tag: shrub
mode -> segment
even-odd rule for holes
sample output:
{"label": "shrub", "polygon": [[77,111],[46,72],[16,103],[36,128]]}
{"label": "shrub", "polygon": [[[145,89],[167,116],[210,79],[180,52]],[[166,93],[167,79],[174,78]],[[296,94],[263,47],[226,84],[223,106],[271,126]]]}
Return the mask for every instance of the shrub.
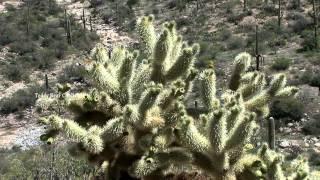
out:
{"label": "shrub", "polygon": [[131,10],[133,6],[137,5],[140,1],[141,0],[129,0],[127,1],[127,5]]}
{"label": "shrub", "polygon": [[176,22],[177,26],[177,29],[179,29],[185,26],[190,24],[190,20],[189,19],[184,17],[179,17],[181,18],[178,18]]}
{"label": "shrub", "polygon": [[274,4],[268,4],[263,6],[263,11],[266,15],[271,16],[276,16],[278,13],[278,11]]}
{"label": "shrub", "polygon": [[280,71],[278,70],[284,70],[288,69],[288,68],[290,65],[292,61],[289,59],[282,57],[280,58],[278,58],[274,60],[271,67],[272,67],[272,69]]}
{"label": "shrub", "polygon": [[256,19],[252,16],[247,16],[249,17],[245,17],[239,24],[239,28],[241,28],[241,32],[250,32],[255,31],[256,23]]}
{"label": "shrub", "polygon": [[23,55],[27,53],[31,53],[34,52],[37,47],[37,43],[36,45],[34,42],[26,40],[20,40],[22,41],[17,41],[13,42],[10,46],[10,51],[18,53],[19,55]]}
{"label": "shrub", "polygon": [[72,78],[82,79],[84,74],[83,71],[82,67],[79,65],[81,64],[73,63],[63,68],[62,73],[58,77],[59,82],[63,83],[68,82],[72,82]]}
{"label": "shrub", "polygon": [[219,29],[219,30],[216,36],[217,40],[221,41],[225,41],[229,39],[232,35],[232,32],[227,28],[223,28]]}
{"label": "shrub", "polygon": [[241,20],[242,22],[243,18],[247,15],[244,13],[237,14],[232,12],[230,13],[229,14],[228,12],[227,21],[231,23],[238,24]]}
{"label": "shrub", "polygon": [[103,5],[105,1],[103,0],[90,0],[90,7],[95,8],[95,7]]}
{"label": "shrub", "polygon": [[300,82],[303,84],[309,84],[310,83],[313,76],[313,73],[310,71],[308,70],[304,72],[300,78]]}
{"label": "shrub", "polygon": [[241,37],[236,36],[232,36],[227,42],[227,48],[230,50],[240,49],[245,47],[246,45],[246,41]]}
{"label": "shrub", "polygon": [[320,73],[318,72],[319,73],[315,73],[310,82],[310,86],[319,87],[319,91],[320,89]]}
{"label": "shrub", "polygon": [[176,0],[172,0],[170,1],[166,4],[166,8],[171,9],[175,8],[175,6],[176,8],[178,4]]}
{"label": "shrub", "polygon": [[288,27],[291,28],[294,33],[298,33],[300,34],[302,32],[312,24],[310,20],[305,17],[302,13],[289,13],[288,18],[293,20],[293,22],[289,22],[289,23]]}
{"label": "shrub", "polygon": [[4,114],[8,114],[22,110],[26,109],[26,108],[34,105],[37,98],[35,93],[39,93],[43,92],[43,87],[40,86],[42,85],[36,84],[33,85],[29,85],[27,88],[18,90],[9,97],[5,97],[0,100],[0,113]]}
{"label": "shrub", "polygon": [[10,4],[11,3],[6,3],[5,5],[5,9],[10,12],[17,10],[14,5]]}
{"label": "shrub", "polygon": [[8,64],[4,69],[3,74],[8,80],[16,82],[21,80],[25,80],[27,81],[29,80],[28,76],[29,72],[29,70],[24,67],[24,66],[19,63],[17,64]]}
{"label": "shrub", "polygon": [[[302,49],[299,50],[302,51],[307,51],[314,50],[315,48],[314,32],[310,30],[304,30],[302,33],[301,38],[302,36],[303,40],[301,44],[302,48]],[[317,41],[319,42],[319,36]]]}
{"label": "shrub", "polygon": [[[302,6],[302,4],[301,0],[293,0],[289,1],[288,9],[291,10],[300,10]],[[299,2],[297,1],[300,1],[300,5],[299,7]]]}
{"label": "shrub", "polygon": [[[71,158],[67,152],[67,147],[59,145],[54,148],[52,148],[45,146],[36,147],[26,150],[19,150],[17,146],[11,150],[2,150],[0,153],[1,164],[0,165],[0,179],[6,180],[13,179],[50,179],[50,173],[56,179],[89,179],[94,177],[98,175],[98,170],[94,166],[85,164],[85,160],[76,160]],[[55,156],[53,161],[52,157],[53,151]],[[54,169],[49,169],[50,166]]]}
{"label": "shrub", "polygon": [[48,69],[52,68],[55,61],[55,54],[54,50],[50,49],[42,49],[38,51],[34,54],[35,63],[34,61],[34,66],[40,69]]}
{"label": "shrub", "polygon": [[311,120],[307,121],[303,128],[304,132],[306,132],[308,134],[316,135],[320,135],[320,125],[319,121],[320,117],[320,113],[318,113],[314,115]]}
{"label": "shrub", "polygon": [[286,99],[276,100],[276,101],[272,103],[271,107],[270,116],[271,116],[278,119],[283,118],[287,119],[289,121],[293,120],[294,121],[298,121],[303,117],[304,111],[304,105],[298,100],[293,98],[290,98]]}

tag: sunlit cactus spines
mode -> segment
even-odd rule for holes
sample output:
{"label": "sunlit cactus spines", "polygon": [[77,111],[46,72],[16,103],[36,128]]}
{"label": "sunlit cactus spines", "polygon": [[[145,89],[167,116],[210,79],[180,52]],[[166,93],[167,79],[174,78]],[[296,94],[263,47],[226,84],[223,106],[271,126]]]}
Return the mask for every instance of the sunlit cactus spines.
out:
{"label": "sunlit cactus spines", "polygon": [[149,57],[152,56],[157,39],[155,29],[153,24],[154,18],[153,16],[145,16],[140,18],[139,18],[137,22],[137,29],[140,39],[140,44],[142,56],[143,59],[147,58],[151,58]]}
{"label": "sunlit cactus spines", "polygon": [[[281,161],[277,161],[266,155],[267,149],[263,149],[256,153],[246,148],[258,126],[257,119],[267,116],[270,102],[275,98],[294,96],[297,92],[296,87],[287,87],[284,75],[275,75],[272,81],[267,83],[265,75],[260,72],[248,72],[252,57],[247,53],[241,53],[236,57],[228,89],[220,95],[216,91],[217,79],[213,67],[202,70],[195,70],[194,63],[200,50],[198,44],[188,45],[177,32],[175,23],[171,22],[165,23],[162,30],[158,36],[153,25],[154,18],[150,16],[139,18],[137,27],[141,45],[141,50],[129,51],[123,46],[115,48],[110,59],[106,54],[106,50],[101,44],[92,50],[90,57],[90,63],[86,64],[86,78],[92,87],[87,91],[80,92],[73,94],[69,92],[70,87],[61,92],[64,109],[70,111],[75,116],[66,118],[56,114],[41,118],[41,122],[49,126],[49,131],[41,138],[52,142],[60,133],[72,141],[70,148],[70,154],[77,157],[86,158],[88,162],[96,164],[102,167],[109,179],[119,179],[122,171],[126,171],[132,176],[138,178],[156,178],[161,179],[172,172],[178,173],[182,170],[201,171],[218,180],[235,180],[241,177],[262,177],[271,172],[282,171]],[[188,111],[186,100],[191,85],[199,91],[201,100],[205,108],[199,115],[195,115]]]}

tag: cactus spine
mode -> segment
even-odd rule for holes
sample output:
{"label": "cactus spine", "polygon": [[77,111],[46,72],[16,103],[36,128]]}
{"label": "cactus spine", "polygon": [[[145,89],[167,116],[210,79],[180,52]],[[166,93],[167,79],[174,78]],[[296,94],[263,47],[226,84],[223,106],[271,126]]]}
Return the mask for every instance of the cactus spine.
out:
{"label": "cactus spine", "polygon": [[[257,154],[251,154],[246,149],[254,130],[257,126],[255,119],[268,116],[268,104],[274,98],[292,96],[296,95],[297,89],[293,87],[286,87],[286,81],[284,75],[277,75],[273,77],[273,81],[267,87],[263,73],[257,72],[247,72],[251,62],[251,56],[246,53],[242,53],[235,58],[234,71],[229,84],[230,89],[221,96],[217,96],[215,71],[211,68],[198,72],[193,69],[193,65],[199,50],[199,45],[195,44],[189,46],[176,31],[174,22],[164,23],[162,33],[157,37],[153,27],[153,17],[141,17],[138,21],[138,26],[142,50],[141,54],[137,51],[130,52],[122,46],[115,48],[110,59],[105,48],[100,43],[92,50],[91,57],[92,62],[86,65],[87,77],[95,88],[87,92],[81,92],[74,94],[68,93],[69,88],[59,87],[65,107],[76,115],[71,119],[63,118],[54,114],[48,117],[44,117],[39,120],[50,127],[42,140],[54,139],[60,132],[73,141],[71,145],[70,152],[73,156],[85,158],[90,162],[98,164],[108,172],[108,179],[119,179],[122,171],[127,171],[131,176],[139,178],[146,178],[156,177],[162,180],[168,173],[177,172],[181,167],[191,170],[197,168],[219,180],[233,180],[240,176],[244,176],[247,171],[253,171],[255,162],[259,160],[262,164],[266,161]],[[205,107],[206,111],[198,117],[190,116],[186,110],[185,100],[191,83],[199,81],[201,93],[201,99]],[[266,176],[266,172],[274,170],[270,167],[265,171],[261,171],[260,176]],[[49,132],[58,132],[53,134]]]}

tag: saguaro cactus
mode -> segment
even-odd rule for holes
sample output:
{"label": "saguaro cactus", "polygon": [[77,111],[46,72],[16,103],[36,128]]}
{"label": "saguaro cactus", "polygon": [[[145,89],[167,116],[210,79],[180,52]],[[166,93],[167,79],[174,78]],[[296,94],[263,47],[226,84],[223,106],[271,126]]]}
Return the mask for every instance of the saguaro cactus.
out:
{"label": "saguaro cactus", "polygon": [[[67,119],[54,114],[48,117],[41,118],[41,122],[50,126],[47,133],[43,136],[43,140],[53,139],[60,133],[64,133],[66,137],[72,140],[70,152],[73,156],[85,158],[90,162],[100,165],[105,171],[109,179],[119,179],[121,170],[129,172],[131,176],[141,178],[162,179],[168,173],[177,173],[182,169],[200,169],[217,179],[233,180],[238,176],[244,175],[247,169],[252,170],[256,160],[261,158],[254,154],[250,155],[246,150],[246,145],[250,139],[256,126],[255,119],[259,117],[268,115],[268,104],[274,98],[281,98],[295,95],[298,90],[294,87],[286,87],[285,75],[275,75],[268,87],[263,73],[257,72],[247,72],[251,62],[251,56],[246,53],[242,53],[236,57],[233,72],[228,90],[220,97],[216,95],[216,80],[215,73],[212,68],[204,70],[200,73],[192,67],[199,50],[199,44],[188,45],[176,31],[174,22],[164,23],[162,33],[157,37],[153,25],[153,17],[149,16],[138,20],[138,27],[141,43],[142,52],[136,51],[130,52],[121,46],[114,49],[110,59],[105,48],[100,44],[93,49],[90,57],[93,62],[86,65],[86,70],[88,78],[94,87],[90,91],[73,94],[69,94],[67,88],[60,87],[66,108],[75,115],[73,119]],[[199,118],[193,117],[187,113],[184,100],[194,80],[198,81],[201,98],[206,110]],[[257,157],[249,161],[243,158],[250,156]]]}
{"label": "saguaro cactus", "polygon": [[258,71],[260,70],[260,66],[262,66],[264,62],[264,58],[259,52],[259,39],[258,32],[259,28],[258,30],[258,25],[256,25],[255,40],[256,44],[255,45],[255,50],[256,66],[256,70]]}
{"label": "saguaro cactus", "polygon": [[72,45],[70,44],[72,44],[72,35],[71,24],[69,16],[68,16],[66,8],[64,10],[64,18],[65,28],[67,40],[68,44]]}
{"label": "saguaro cactus", "polygon": [[86,19],[85,14],[85,10],[83,7],[82,12],[82,21],[84,30],[86,30]]}
{"label": "saguaro cactus", "polygon": [[281,27],[281,20],[283,16],[283,12],[281,8],[281,5],[282,1],[280,0],[278,0],[278,27],[280,31]]}
{"label": "saguaro cactus", "polygon": [[89,18],[90,28],[91,33],[93,30],[92,17],[91,15]]}
{"label": "saguaro cactus", "polygon": [[26,20],[26,31],[27,37],[29,37],[30,31],[30,3],[28,0],[26,3],[27,7]]}
{"label": "saguaro cactus", "polygon": [[313,14],[314,18],[313,16],[314,22],[314,47],[316,51],[318,48],[318,34],[317,30],[318,26],[317,28],[318,24],[318,17],[317,13],[318,15],[317,11],[316,2],[315,0],[312,1],[313,5]]}

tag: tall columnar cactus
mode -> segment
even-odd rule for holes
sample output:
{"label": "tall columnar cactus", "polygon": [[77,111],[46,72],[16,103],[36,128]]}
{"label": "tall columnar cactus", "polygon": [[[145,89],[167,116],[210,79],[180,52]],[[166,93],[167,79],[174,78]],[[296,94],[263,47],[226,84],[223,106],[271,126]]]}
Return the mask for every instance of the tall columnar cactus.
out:
{"label": "tall columnar cactus", "polygon": [[[199,50],[199,44],[188,45],[176,31],[175,22],[164,23],[162,32],[157,37],[153,24],[153,16],[138,19],[138,30],[141,41],[141,51],[130,52],[122,46],[115,48],[110,59],[107,51],[100,43],[92,50],[91,57],[92,63],[86,65],[86,73],[94,88],[88,91],[74,94],[68,93],[68,88],[59,87],[63,98],[63,104],[74,114],[74,118],[70,119],[54,115],[45,118],[41,118],[41,122],[50,126],[48,133],[42,136],[42,140],[52,140],[60,133],[64,133],[71,141],[70,152],[73,156],[87,158],[89,162],[101,165],[110,179],[118,179],[121,170],[125,170],[135,177],[142,178],[160,179],[167,174],[188,168],[193,169],[197,168],[209,174],[216,179],[232,180],[246,172],[248,167],[252,170],[256,159],[261,158],[254,154],[248,154],[246,146],[257,125],[255,121],[258,117],[267,117],[269,110],[268,104],[274,98],[281,98],[296,95],[297,89],[293,87],[286,87],[285,75],[275,75],[268,86],[264,75],[260,72],[247,72],[251,62],[251,56],[245,52],[236,57],[233,73],[230,81],[229,88],[222,96],[216,96],[216,77],[213,69],[208,69],[198,72],[192,67]],[[184,100],[194,80],[198,81],[201,97],[206,110],[197,118],[188,114],[185,107]],[[248,155],[257,157],[251,161],[245,161]],[[56,102],[48,99],[44,102]]]}
{"label": "tall columnar cactus", "polygon": [[317,50],[318,48],[318,37],[317,39],[318,35],[317,29],[318,25],[318,18],[317,5],[315,0],[312,1],[313,7],[313,12],[314,28],[314,49]]}
{"label": "tall columnar cactus", "polygon": [[82,20],[84,31],[86,30],[86,19],[85,14],[85,10],[83,7],[82,12],[82,18],[81,16]]}

